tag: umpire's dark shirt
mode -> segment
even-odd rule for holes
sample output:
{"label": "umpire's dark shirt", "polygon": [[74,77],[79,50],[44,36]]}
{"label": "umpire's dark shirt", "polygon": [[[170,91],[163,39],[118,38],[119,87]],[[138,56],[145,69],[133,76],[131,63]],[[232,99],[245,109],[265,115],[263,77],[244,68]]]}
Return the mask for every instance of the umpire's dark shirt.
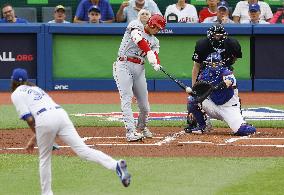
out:
{"label": "umpire's dark shirt", "polygon": [[213,47],[208,38],[204,38],[197,41],[196,44],[194,53],[192,57],[192,60],[198,63],[202,64],[203,61],[205,61],[209,54],[213,53],[214,52],[219,52],[221,55],[224,62],[225,60],[225,66],[229,67],[229,68],[234,64],[233,60],[236,56],[236,58],[241,58],[242,56],[241,47],[239,43],[236,39],[230,38],[228,37],[224,42],[223,46],[222,46],[216,50]]}

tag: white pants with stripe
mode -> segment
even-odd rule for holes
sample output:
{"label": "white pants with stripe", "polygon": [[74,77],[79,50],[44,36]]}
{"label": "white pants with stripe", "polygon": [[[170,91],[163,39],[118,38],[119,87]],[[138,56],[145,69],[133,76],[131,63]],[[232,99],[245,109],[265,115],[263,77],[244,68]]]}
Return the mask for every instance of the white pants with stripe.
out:
{"label": "white pants with stripe", "polygon": [[68,114],[61,107],[60,109],[56,109],[48,110],[39,114],[38,116],[35,116],[36,128],[36,135],[37,143],[39,150],[39,166],[42,195],[52,195],[53,193],[51,187],[51,163],[52,149],[55,138],[57,136],[68,145],[69,145],[76,154],[83,159],[95,162],[100,164],[106,168],[112,170],[116,170],[117,161],[102,152],[88,147],[83,141],[78,134],[73,124],[69,118]]}
{"label": "white pants with stripe", "polygon": [[216,105],[213,101],[209,99],[205,99],[202,103],[202,107],[203,109],[209,117],[224,121],[226,122],[233,131],[235,133],[237,132],[241,125],[241,124],[245,123],[245,121],[241,113],[241,108],[240,101],[238,95],[238,89],[234,90],[234,95],[229,101],[222,105]]}
{"label": "white pants with stripe", "polygon": [[148,93],[144,65],[134,63],[125,61],[118,61],[113,64],[113,76],[116,82],[117,87],[119,91],[121,103],[121,108],[123,116],[124,123],[126,130],[132,132],[136,130],[136,127],[131,106],[132,102],[132,98],[135,96],[138,105],[139,111],[139,115],[137,127],[142,130],[148,123],[148,115],[150,111],[150,106],[148,100]]}

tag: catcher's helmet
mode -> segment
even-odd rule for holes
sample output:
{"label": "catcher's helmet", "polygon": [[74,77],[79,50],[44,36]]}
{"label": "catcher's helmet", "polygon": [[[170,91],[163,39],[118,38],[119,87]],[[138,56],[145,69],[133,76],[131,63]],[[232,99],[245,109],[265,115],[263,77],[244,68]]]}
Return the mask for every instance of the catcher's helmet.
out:
{"label": "catcher's helmet", "polygon": [[219,48],[224,42],[227,38],[228,34],[225,30],[222,24],[216,24],[212,26],[207,30],[207,37],[214,48]]}
{"label": "catcher's helmet", "polygon": [[215,52],[210,54],[209,53],[208,57],[207,57],[205,62],[206,66],[214,67],[214,68],[218,66],[222,66],[222,58],[220,54],[221,53]]}
{"label": "catcher's helmet", "polygon": [[147,23],[150,28],[153,28],[157,27],[161,30],[165,28],[166,24],[166,21],[163,16],[162,16],[158,14],[155,14],[151,16]]}

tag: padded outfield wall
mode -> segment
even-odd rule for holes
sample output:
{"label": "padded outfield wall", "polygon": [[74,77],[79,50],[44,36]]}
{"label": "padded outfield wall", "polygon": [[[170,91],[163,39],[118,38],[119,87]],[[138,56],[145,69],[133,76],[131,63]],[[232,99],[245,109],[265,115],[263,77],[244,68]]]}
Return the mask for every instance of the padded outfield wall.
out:
{"label": "padded outfield wall", "polygon": [[[49,52],[47,52],[48,58],[53,60],[47,64],[52,66],[47,70],[53,70],[46,75],[48,81],[46,88],[50,90],[56,89],[87,90],[116,90],[116,86],[113,80],[112,73],[112,63],[116,60],[118,50],[125,28],[119,24],[113,24],[118,29],[112,29],[107,25],[103,25],[98,28],[89,28],[89,25],[75,25],[71,26],[67,29],[54,25],[49,25],[49,31],[51,38],[51,44],[49,48],[54,48]],[[160,55],[161,63],[165,69],[173,75],[187,84],[191,86],[191,72],[193,63],[191,59],[196,41],[204,36],[207,30],[210,25],[198,24],[193,25],[183,24],[168,24],[166,30],[159,33],[158,37],[160,41]],[[251,25],[242,25],[242,27],[237,28],[233,25],[226,27],[231,35],[239,40],[243,50],[243,58],[237,61],[235,65],[235,73],[239,81],[239,86],[242,91],[252,91],[252,86],[251,75],[250,45]],[[161,72],[155,72],[149,64],[146,64],[146,74],[149,91],[176,91],[180,89]]]}
{"label": "padded outfield wall", "polygon": [[[41,87],[48,90],[116,90],[116,86],[112,76],[112,65],[117,57],[117,53],[126,25],[127,24],[101,24],[97,25],[85,24],[80,25],[76,24],[16,24],[12,25],[0,24],[0,38],[6,42],[1,45],[0,62],[0,91],[9,90],[11,70],[16,67],[23,67],[29,69],[30,77]],[[238,80],[239,91],[284,91],[284,69],[282,57],[284,34],[284,25],[257,25],[253,26],[249,25],[226,25],[225,28],[231,36],[239,40],[242,47],[243,57],[235,63],[235,74]],[[191,86],[191,71],[193,63],[191,59],[196,41],[205,35],[210,24],[168,24],[165,30],[157,34],[161,44],[160,52],[161,64],[173,75],[187,84]],[[181,89],[161,72],[155,72],[149,64],[146,64],[146,74],[149,91],[177,91]],[[29,44],[29,39],[32,44]]]}

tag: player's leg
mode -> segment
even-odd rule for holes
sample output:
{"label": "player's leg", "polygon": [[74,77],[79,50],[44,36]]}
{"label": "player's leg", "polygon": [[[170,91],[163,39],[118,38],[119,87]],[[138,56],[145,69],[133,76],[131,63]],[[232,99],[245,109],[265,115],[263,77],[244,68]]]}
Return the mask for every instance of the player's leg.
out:
{"label": "player's leg", "polygon": [[74,126],[69,118],[67,113],[62,109],[56,114],[59,116],[57,117],[61,119],[62,127],[64,127],[60,129],[57,134],[59,137],[61,139],[74,150],[75,153],[80,157],[84,159],[96,162],[100,164],[109,169],[115,170],[117,162],[114,159],[100,151],[93,149],[89,148],[83,141],[78,134]]}
{"label": "player's leg", "polygon": [[59,118],[60,118],[62,122],[62,128],[59,130],[57,135],[68,145],[69,145],[76,154],[81,158],[90,161],[95,162],[103,166],[108,169],[115,171],[116,171],[121,180],[121,181],[126,188],[130,183],[130,175],[127,171],[126,161],[122,160],[117,161],[110,156],[106,154],[101,151],[88,147],[81,138],[77,132],[74,126],[69,118],[67,113],[62,109],[59,113],[58,119]]}
{"label": "player's leg", "polygon": [[133,92],[135,97],[136,97],[139,110],[139,115],[137,125],[137,129],[140,130],[144,137],[151,138],[153,137],[153,135],[149,129],[147,127],[148,120],[150,109],[150,107],[148,99],[148,95],[147,84],[145,76],[145,71],[144,66],[138,65],[135,66],[135,67],[138,74],[135,75],[135,77],[133,85]]}
{"label": "player's leg", "polygon": [[189,114],[192,114],[194,118],[195,118],[197,123],[197,127],[187,131],[187,133],[203,133],[206,126],[206,116],[204,112],[202,110],[200,106],[196,100],[193,96],[188,96],[187,109]]}
{"label": "player's leg", "polygon": [[228,124],[235,134],[235,135],[244,136],[252,134],[256,132],[256,128],[249,124],[247,124],[242,115],[241,112],[240,101],[239,103],[238,99],[233,98],[225,105],[221,106],[222,111],[221,112],[225,122]]}
{"label": "player's leg", "polygon": [[[41,119],[47,121],[39,124],[39,120],[37,120],[36,133],[36,137],[39,153],[39,161],[40,179],[42,194],[45,195],[52,195],[53,193],[51,187],[52,178],[51,171],[51,165],[52,147],[56,136],[56,132],[52,131],[54,123],[53,121],[51,122],[49,118]],[[41,116],[39,117],[43,117],[45,116]],[[49,124],[47,123],[50,122]]]}
{"label": "player's leg", "polygon": [[133,88],[133,76],[130,70],[130,66],[128,62],[116,62],[113,68],[113,75],[117,86],[119,91],[121,103],[121,107],[123,118],[124,123],[126,130],[126,135],[127,141],[135,141],[140,140],[143,138],[142,134],[136,132],[136,128],[132,110],[131,106],[133,95],[132,86]]}
{"label": "player's leg", "polygon": [[213,129],[212,125],[210,121],[211,118],[219,120],[223,120],[222,116],[219,113],[220,108],[211,100],[209,99],[205,99],[202,103],[202,108],[205,112],[207,117],[206,120],[206,127],[205,131],[209,132],[209,131]]}

